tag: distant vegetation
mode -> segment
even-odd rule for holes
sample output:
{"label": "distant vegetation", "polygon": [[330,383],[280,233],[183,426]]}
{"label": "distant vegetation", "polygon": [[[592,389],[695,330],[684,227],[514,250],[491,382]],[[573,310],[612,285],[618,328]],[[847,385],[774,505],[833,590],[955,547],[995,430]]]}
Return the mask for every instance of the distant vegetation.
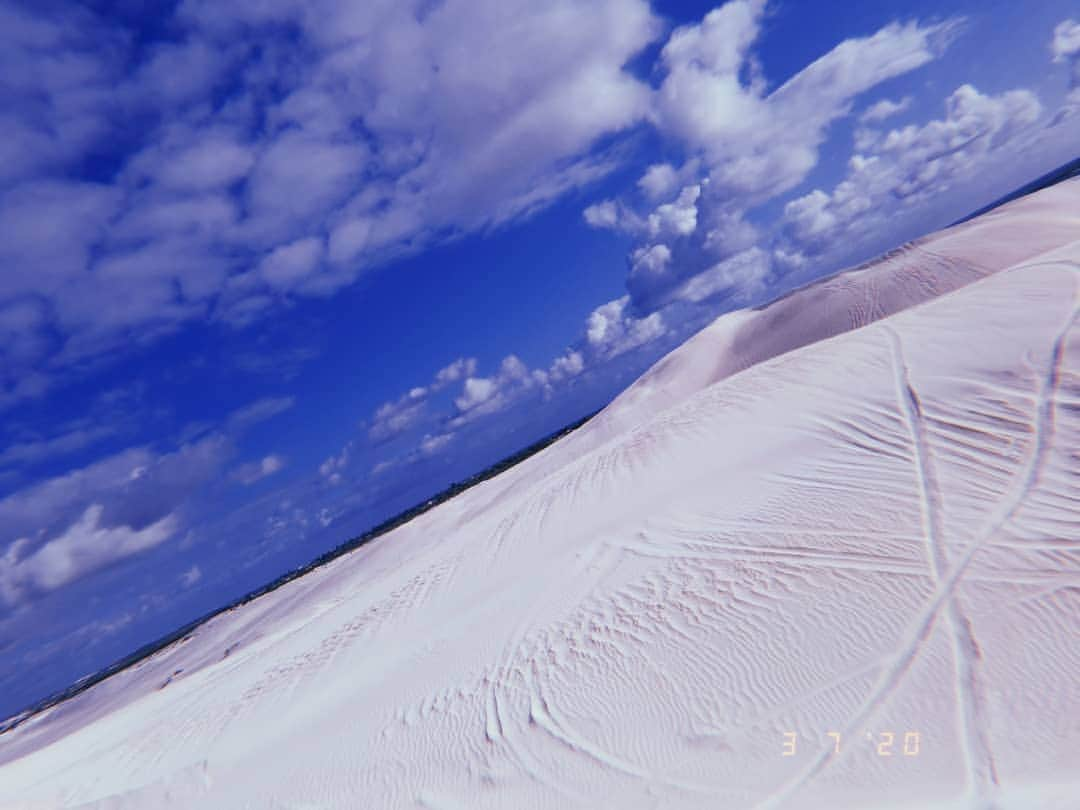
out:
{"label": "distant vegetation", "polygon": [[267,584],[219,608],[140,648],[98,672],[81,679],[71,686],[38,702],[21,712],[0,722],[0,734],[10,731],[34,715],[71,698],[99,683],[176,643],[186,640],[200,626],[216,616],[252,601],[326,564],[399,527],[477,484],[496,476],[528,458],[581,426],[594,416],[595,412],[551,434],[463,480],[452,484],[426,500],[377,525],[360,535],[346,541],[308,563],[284,574]]}

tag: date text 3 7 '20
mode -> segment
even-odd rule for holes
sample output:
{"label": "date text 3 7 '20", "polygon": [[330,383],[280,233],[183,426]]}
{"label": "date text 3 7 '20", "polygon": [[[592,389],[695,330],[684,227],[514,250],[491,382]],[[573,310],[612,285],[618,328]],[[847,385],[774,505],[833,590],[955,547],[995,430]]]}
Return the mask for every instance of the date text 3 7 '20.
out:
{"label": "date text 3 7 '20", "polygon": [[[878,732],[876,741],[873,734],[867,733],[867,738],[872,744],[876,742],[876,750],[878,756],[885,757],[899,755],[911,757],[919,755],[921,739],[919,731],[909,731],[902,734],[889,731]],[[782,756],[796,756],[798,752],[798,735],[794,732],[785,732],[782,750]],[[837,732],[827,732],[826,736],[833,740],[833,752],[839,754],[841,750],[841,734]]]}

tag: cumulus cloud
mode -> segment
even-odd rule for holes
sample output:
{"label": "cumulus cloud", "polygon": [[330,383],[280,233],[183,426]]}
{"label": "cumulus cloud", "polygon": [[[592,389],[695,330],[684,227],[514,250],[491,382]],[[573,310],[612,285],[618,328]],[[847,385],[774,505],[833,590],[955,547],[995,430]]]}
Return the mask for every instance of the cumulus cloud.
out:
{"label": "cumulus cloud", "polygon": [[685,281],[672,296],[673,300],[699,304],[721,296],[730,303],[736,305],[748,303],[765,292],[772,277],[773,261],[768,252],[758,247],[752,247],[709,268]]}
{"label": "cumulus cloud", "polygon": [[462,394],[454,400],[456,407],[461,411],[468,411],[490,400],[497,392],[499,387],[495,378],[484,378],[470,377],[465,381]]}
{"label": "cumulus cloud", "polygon": [[553,362],[547,374],[549,382],[557,382],[577,376],[585,370],[585,359],[581,351],[575,350],[570,350],[565,354],[557,357]]}
{"label": "cumulus cloud", "polygon": [[[408,466],[439,454],[456,440],[460,431],[522,403],[530,395],[549,388],[554,379],[544,369],[530,369],[518,356],[510,354],[503,358],[493,373],[480,374],[477,358],[460,357],[436,372],[428,385],[409,389],[396,399],[382,404],[366,424],[366,440],[348,441],[339,453],[326,459],[318,468],[321,478],[332,486],[340,484],[353,472],[364,469],[369,476],[383,476],[390,470]],[[582,371],[584,365],[582,358],[571,356],[556,362],[560,382]],[[395,448],[396,455],[373,462],[372,453],[391,440],[401,442]],[[443,397],[433,396],[445,391]]]}
{"label": "cumulus cloud", "polygon": [[903,112],[909,109],[913,99],[909,96],[899,100],[883,99],[870,106],[860,115],[860,121],[867,123],[878,123]]}
{"label": "cumulus cloud", "polygon": [[420,451],[423,455],[428,456],[433,455],[439,452],[449,444],[454,438],[454,433],[442,433],[444,434],[433,435],[429,434],[424,436],[420,443]]}
{"label": "cumulus cloud", "polygon": [[715,193],[736,193],[763,200],[794,187],[815,166],[827,126],[849,112],[852,99],[885,80],[920,67],[940,54],[955,30],[956,23],[887,25],[872,36],[845,40],[771,93],[750,57],[750,48],[758,37],[765,6],[764,0],[735,0],[709,13],[700,24],[681,27],[674,32],[661,53],[666,75],[659,92],[660,125],[704,153]]}
{"label": "cumulus cloud", "polygon": [[[341,483],[357,458],[364,456],[364,451],[388,442],[436,421],[449,421],[449,416],[440,417],[431,402],[432,396],[460,383],[463,389],[454,399],[470,404],[475,397],[477,406],[484,395],[495,393],[485,389],[489,384],[495,386],[495,381],[476,377],[478,361],[471,357],[459,357],[436,372],[428,384],[411,388],[396,399],[384,403],[378,407],[366,423],[367,447],[355,440],[347,442],[339,453],[326,459],[320,466],[319,473],[323,480],[333,486]],[[433,455],[449,443],[453,437],[453,431],[443,430],[433,434],[425,434],[416,447],[415,453],[421,456]],[[378,462],[372,469],[371,475],[381,475],[402,461],[398,458]],[[513,362],[505,363],[496,380],[510,367],[516,368]],[[455,416],[462,417],[462,409],[455,405]]]}
{"label": "cumulus cloud", "polygon": [[667,163],[651,164],[638,181],[638,186],[650,199],[655,200],[668,197],[678,186],[680,182],[680,174],[675,167]]}
{"label": "cumulus cloud", "polygon": [[879,134],[864,154],[855,154],[849,161],[847,176],[829,193],[818,188],[786,204],[784,213],[788,236],[802,254],[813,254],[825,252],[856,226],[862,231],[872,230],[897,213],[897,207],[909,207],[945,192],[985,164],[989,155],[1019,138],[1039,120],[1043,108],[1035,95],[1027,90],[1008,91],[998,95],[985,95],[970,85],[962,85],[945,102],[945,116],[919,126],[911,125]]}
{"label": "cumulus cloud", "polygon": [[[644,315],[680,300],[697,301],[707,288],[732,298],[727,280],[736,281],[744,271],[749,284],[757,285],[763,276],[761,255],[747,253],[761,238],[748,213],[798,186],[814,168],[831,124],[851,113],[855,98],[884,81],[923,66],[942,53],[958,30],[959,22],[890,24],[869,36],[845,40],[775,89],[771,89],[753,53],[767,8],[765,0],[734,0],[708,13],[700,23],[677,27],[661,50],[662,81],[656,94],[653,120],[661,133],[683,143],[688,159],[681,168],[667,163],[650,166],[637,185],[653,209],[640,215],[619,215],[620,223],[645,223],[637,230],[643,242],[633,250],[628,287],[634,309]],[[902,110],[904,102],[880,102],[867,112],[868,120],[878,120]],[[713,281],[689,285],[689,279],[708,270]],[[728,266],[723,262],[742,256]]]}
{"label": "cumulus cloud", "polygon": [[672,255],[671,249],[666,244],[654,244],[635,249],[631,256],[631,279],[654,277],[660,277],[664,275],[667,267],[671,261]]}
{"label": "cumulus cloud", "polygon": [[583,216],[587,224],[595,228],[615,228],[619,221],[617,204],[612,200],[605,200],[589,206],[583,211]]}
{"label": "cumulus cloud", "polygon": [[1080,22],[1075,21],[1070,18],[1059,23],[1054,30],[1050,48],[1054,61],[1064,63],[1072,63],[1080,53]]}
{"label": "cumulus cloud", "polygon": [[326,459],[319,467],[319,473],[327,483],[334,487],[343,481],[343,473],[347,468],[351,459],[354,446],[352,442],[348,442],[339,453]]}
{"label": "cumulus cloud", "polygon": [[183,513],[194,493],[218,475],[232,447],[222,434],[213,434],[167,453],[157,454],[146,448],[131,448],[67,473],[32,484],[0,499],[0,557],[5,561],[0,568],[1,587],[8,602],[21,601],[76,580],[118,560],[162,543],[180,530]]}
{"label": "cumulus cloud", "polygon": [[430,387],[434,391],[438,391],[450,385],[475,374],[478,361],[474,358],[459,358],[437,372]]}
{"label": "cumulus cloud", "polygon": [[104,505],[95,503],[89,506],[77,520],[61,533],[31,553],[26,553],[32,544],[27,538],[20,538],[9,546],[0,561],[0,594],[8,604],[17,604],[33,593],[52,591],[108,565],[161,544],[175,533],[178,527],[178,518],[173,513],[139,529],[126,525],[103,525]]}
{"label": "cumulus cloud", "polygon": [[583,212],[583,218],[587,225],[594,228],[612,230],[638,235],[647,234],[650,227],[648,219],[620,200],[614,199],[608,199],[589,205]]}
{"label": "cumulus cloud", "polygon": [[498,370],[494,375],[487,377],[470,376],[464,381],[461,394],[453,400],[459,415],[450,423],[457,426],[483,415],[489,415],[505,409],[524,392],[531,389],[539,380],[516,355],[508,355],[501,362]]}
{"label": "cumulus cloud", "polygon": [[587,319],[586,338],[587,345],[593,353],[607,357],[616,356],[660,336],[665,330],[663,320],[659,313],[653,313],[643,318],[634,317],[629,311],[629,296],[624,296],[596,308]]}
{"label": "cumulus cloud", "polygon": [[1069,68],[1069,92],[1066,102],[1065,116],[1071,115],[1076,108],[1080,108],[1080,22],[1075,21],[1070,18],[1061,22],[1055,27],[1050,47],[1054,62],[1064,64]]}
{"label": "cumulus cloud", "polygon": [[[530,397],[552,397],[557,390],[589,371],[669,335],[670,328],[660,312],[639,316],[632,311],[630,296],[623,296],[595,308],[585,320],[580,338],[543,368],[531,368],[516,355],[506,355],[493,372],[483,374],[475,358],[459,358],[436,374],[430,386],[412,388],[397,399],[380,406],[371,422],[367,437],[373,441],[395,438],[411,431],[418,435],[420,425],[439,427],[413,440],[413,449],[392,459],[379,461],[370,470],[370,475],[382,475],[391,469],[434,455],[450,444],[462,430],[530,401]],[[338,455],[327,459],[320,468],[321,476],[331,484],[341,483],[346,471],[360,454],[356,442],[349,442]],[[432,401],[430,395],[452,384],[460,385],[450,403],[453,410],[439,409]]]}
{"label": "cumulus cloud", "polygon": [[662,238],[666,236],[688,236],[696,230],[698,218],[697,202],[701,194],[701,185],[691,185],[684,188],[673,202],[660,205],[648,218],[649,233],[652,238]]}
{"label": "cumulus cloud", "polygon": [[[149,42],[80,4],[62,1],[47,8],[5,6],[0,12],[5,37],[0,190],[0,262],[12,270],[0,277],[0,310],[34,300],[46,304],[19,341],[0,341],[0,408],[49,389],[66,367],[169,332],[185,321],[210,315],[240,327],[265,317],[290,296],[330,296],[368,268],[441,239],[522,217],[616,167],[615,160],[591,149],[601,138],[639,123],[649,112],[650,89],[623,66],[660,33],[661,25],[644,0],[566,0],[557,4],[406,1],[389,5],[279,0],[235,5],[185,0],[163,24],[171,39]],[[53,367],[49,376],[31,379],[44,364]]]}
{"label": "cumulus cloud", "polygon": [[403,394],[397,401],[385,403],[378,408],[373,416],[371,426],[368,431],[369,438],[375,442],[381,442],[401,434],[419,422],[425,410],[428,394],[428,389],[420,387],[416,387]]}
{"label": "cumulus cloud", "polygon": [[368,437],[372,442],[379,443],[392,439],[418,425],[427,413],[428,401],[431,395],[439,392],[451,385],[470,378],[476,373],[477,359],[460,357],[438,371],[427,386],[416,386],[407,391],[396,400],[384,403],[373,413],[368,430]]}
{"label": "cumulus cloud", "polygon": [[260,460],[243,464],[237,467],[231,474],[232,479],[244,485],[250,485],[270,476],[284,468],[286,462],[280,455],[272,454],[266,456]]}

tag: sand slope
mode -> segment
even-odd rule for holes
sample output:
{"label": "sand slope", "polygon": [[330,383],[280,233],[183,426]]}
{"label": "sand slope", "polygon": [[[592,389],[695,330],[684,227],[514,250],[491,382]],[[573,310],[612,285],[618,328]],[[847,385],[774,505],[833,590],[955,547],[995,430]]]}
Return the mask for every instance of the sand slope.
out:
{"label": "sand slope", "polygon": [[762,310],[729,314],[662,360],[594,422],[511,471],[460,496],[363,549],[203,627],[188,640],[0,737],[0,808],[670,808],[938,806],[1076,807],[1080,776],[1080,181],[1071,181],[914,246],[874,265],[801,290]]}

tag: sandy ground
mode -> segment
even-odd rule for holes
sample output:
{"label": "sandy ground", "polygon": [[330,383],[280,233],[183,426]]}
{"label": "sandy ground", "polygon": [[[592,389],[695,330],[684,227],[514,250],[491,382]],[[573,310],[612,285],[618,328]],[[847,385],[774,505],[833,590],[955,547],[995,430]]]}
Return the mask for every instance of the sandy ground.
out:
{"label": "sandy ground", "polygon": [[470,808],[647,808],[1080,807],[1080,182],[1075,179],[908,247],[865,267],[804,288],[765,308],[725,315],[661,361],[589,424],[503,475],[476,487],[373,543],[255,602],[214,619],[185,641],[0,736],[0,808]]}

